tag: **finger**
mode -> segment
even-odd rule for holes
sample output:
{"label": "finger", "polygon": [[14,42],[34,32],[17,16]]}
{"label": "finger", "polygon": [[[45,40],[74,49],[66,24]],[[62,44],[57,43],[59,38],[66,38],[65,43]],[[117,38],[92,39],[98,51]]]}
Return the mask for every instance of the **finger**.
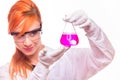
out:
{"label": "finger", "polygon": [[74,22],[80,18],[80,16],[76,15],[68,15],[70,16],[66,16],[66,19],[65,17],[64,21],[72,23],[73,22]]}
{"label": "finger", "polygon": [[51,63],[51,64],[61,58],[64,54],[70,47],[65,47],[63,46],[55,50],[51,53],[51,55],[46,56],[46,59],[49,59],[50,62],[47,63]]}
{"label": "finger", "polygon": [[62,47],[60,47],[52,52],[51,56],[54,57],[58,56],[62,56],[70,47],[60,46]]}
{"label": "finger", "polygon": [[84,19],[82,18],[87,17],[86,13],[82,10],[74,12],[72,15],[67,15],[64,20],[71,23],[74,23],[80,20],[80,19]]}
{"label": "finger", "polygon": [[54,59],[50,56],[43,56],[42,58],[41,56],[40,62],[45,65],[49,65],[53,63],[54,61]]}
{"label": "finger", "polygon": [[49,66],[50,65],[59,59],[64,53],[66,51],[70,48],[69,47],[65,47],[63,46],[59,48],[53,51],[53,52],[48,53],[47,52],[45,56],[40,57],[40,62],[46,66]]}
{"label": "finger", "polygon": [[87,21],[81,24],[80,27],[81,28],[83,28],[91,25],[91,23],[90,19],[87,19]]}
{"label": "finger", "polygon": [[40,51],[40,55],[41,57],[46,55],[47,51],[45,48],[44,49]]}
{"label": "finger", "polygon": [[88,18],[85,14],[84,16],[73,22],[74,27],[75,26],[80,25],[86,22]]}

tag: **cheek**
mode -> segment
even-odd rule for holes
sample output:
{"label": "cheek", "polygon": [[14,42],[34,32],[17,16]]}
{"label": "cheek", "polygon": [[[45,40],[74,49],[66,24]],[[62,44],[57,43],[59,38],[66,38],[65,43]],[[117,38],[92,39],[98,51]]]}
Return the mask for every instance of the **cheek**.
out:
{"label": "cheek", "polygon": [[38,46],[41,45],[41,40],[39,39],[35,41],[34,42],[34,46]]}
{"label": "cheek", "polygon": [[23,44],[21,43],[17,44],[19,43],[15,43],[16,49],[17,47],[20,51],[22,48]]}

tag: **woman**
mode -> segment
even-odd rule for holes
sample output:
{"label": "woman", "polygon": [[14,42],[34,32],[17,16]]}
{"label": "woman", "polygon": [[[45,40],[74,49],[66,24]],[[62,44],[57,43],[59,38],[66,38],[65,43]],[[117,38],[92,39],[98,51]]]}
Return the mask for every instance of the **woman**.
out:
{"label": "woman", "polygon": [[[35,3],[30,0],[18,0],[11,8],[8,16],[8,20],[9,26],[8,31],[13,37],[16,46],[16,50],[14,54],[10,63],[0,68],[0,80],[86,80],[108,65],[113,60],[114,54],[114,50],[111,44],[102,30],[90,19],[89,19],[83,11],[79,11],[72,14],[73,15],[67,16],[64,20],[64,21],[72,23],[74,25],[79,25],[80,27],[81,28],[85,30],[87,38],[88,38],[91,48],[75,48],[65,47],[63,46],[56,50],[54,50],[48,47],[41,43],[42,22],[40,13]],[[55,62],[54,66],[50,69],[48,68]]]}

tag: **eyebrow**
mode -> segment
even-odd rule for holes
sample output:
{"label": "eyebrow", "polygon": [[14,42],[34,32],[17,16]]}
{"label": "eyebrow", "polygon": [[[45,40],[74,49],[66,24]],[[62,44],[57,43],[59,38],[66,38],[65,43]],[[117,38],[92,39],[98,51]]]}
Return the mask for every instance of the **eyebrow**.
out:
{"label": "eyebrow", "polygon": [[33,33],[39,31],[41,31],[41,28],[40,28],[30,31],[23,33],[25,34],[29,33]]}
{"label": "eyebrow", "polygon": [[[29,31],[24,33],[23,35],[29,33],[33,33],[38,31],[42,31],[42,25],[40,28]],[[12,32],[9,34],[14,35],[18,35],[20,33],[18,32]]]}

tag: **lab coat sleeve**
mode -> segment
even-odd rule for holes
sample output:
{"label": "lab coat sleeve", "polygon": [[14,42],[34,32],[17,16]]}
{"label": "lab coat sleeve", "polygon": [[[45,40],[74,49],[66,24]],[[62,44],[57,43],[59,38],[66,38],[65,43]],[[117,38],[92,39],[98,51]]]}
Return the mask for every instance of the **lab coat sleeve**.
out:
{"label": "lab coat sleeve", "polygon": [[10,76],[9,75],[8,68],[8,64],[6,64],[0,67],[0,80],[11,80]]}
{"label": "lab coat sleeve", "polygon": [[91,49],[88,53],[88,55],[86,59],[87,69],[87,77],[89,77],[96,73],[102,69],[109,64],[110,64],[114,57],[114,53],[115,53],[114,49],[111,44],[104,32],[99,28],[101,27],[99,27],[91,20],[92,22],[90,27],[86,27],[84,28],[86,32],[86,37],[87,35],[90,45]]}
{"label": "lab coat sleeve", "polygon": [[69,53],[71,54],[67,54],[71,62],[74,66],[73,73],[76,77],[76,80],[87,79],[94,75],[95,74],[99,71],[106,67],[107,65],[111,63],[114,57],[114,53],[115,53],[114,49],[111,44],[104,32],[103,32],[99,26],[97,26],[93,21],[90,27],[85,26],[87,27],[84,27],[85,33],[86,31],[86,35],[88,39],[90,46],[90,48],[76,48],[69,50]]}

